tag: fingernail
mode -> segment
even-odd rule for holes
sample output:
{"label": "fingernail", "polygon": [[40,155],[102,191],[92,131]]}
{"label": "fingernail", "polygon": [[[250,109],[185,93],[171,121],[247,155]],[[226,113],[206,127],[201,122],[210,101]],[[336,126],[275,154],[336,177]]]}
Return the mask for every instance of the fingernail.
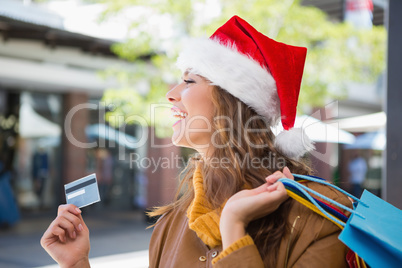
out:
{"label": "fingernail", "polygon": [[72,238],[76,238],[76,233],[77,232],[73,231],[72,236]]}
{"label": "fingernail", "polygon": [[81,213],[81,211],[77,206],[76,211],[79,213]]}
{"label": "fingernail", "polygon": [[290,170],[286,165],[284,169],[285,171],[285,169],[290,172]]}
{"label": "fingernail", "polygon": [[79,224],[78,227],[79,231],[82,231],[83,229],[83,228],[82,224]]}

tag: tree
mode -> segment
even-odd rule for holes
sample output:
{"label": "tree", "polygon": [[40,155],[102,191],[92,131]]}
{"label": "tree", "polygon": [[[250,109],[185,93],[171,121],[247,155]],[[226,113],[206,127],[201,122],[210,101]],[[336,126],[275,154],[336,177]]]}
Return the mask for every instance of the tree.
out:
{"label": "tree", "polygon": [[[180,75],[174,67],[180,41],[185,37],[208,36],[235,13],[248,21],[260,31],[273,39],[294,45],[307,47],[308,51],[299,103],[302,108],[323,106],[327,101],[345,96],[345,86],[347,82],[374,82],[385,68],[385,42],[386,34],[383,26],[375,26],[368,30],[355,29],[352,25],[328,21],[325,13],[314,7],[301,6],[298,0],[222,0],[218,1],[208,0],[152,0],[148,1],[130,0],[101,0],[109,6],[102,19],[122,14],[129,9],[137,10],[138,14],[131,22],[129,26],[130,37],[127,42],[114,45],[112,50],[119,56],[134,63],[136,70],[129,72],[122,70],[108,70],[104,74],[118,77],[122,84],[122,90],[110,89],[105,92],[103,99],[106,103],[114,103],[116,108],[108,113],[107,118],[114,118],[118,115],[140,114],[150,123],[154,123],[157,127],[157,134],[162,135],[169,133],[171,122],[167,121],[165,116],[155,116],[156,121],[150,122],[150,105],[154,103],[166,103],[164,95],[168,89]],[[168,37],[164,34],[162,26],[170,23],[174,32]],[[137,91],[144,84],[149,84],[149,89]],[[109,120],[112,125],[118,126],[120,123]],[[159,110],[160,114],[167,111]]]}

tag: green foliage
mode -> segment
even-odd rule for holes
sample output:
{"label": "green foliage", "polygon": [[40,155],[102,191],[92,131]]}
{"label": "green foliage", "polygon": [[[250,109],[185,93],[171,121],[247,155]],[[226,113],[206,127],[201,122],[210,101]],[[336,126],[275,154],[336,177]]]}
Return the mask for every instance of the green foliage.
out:
{"label": "green foliage", "polygon": [[165,95],[169,88],[169,84],[163,80],[160,72],[163,68],[158,69],[157,66],[163,65],[165,60],[163,56],[153,56],[152,62],[148,62],[140,60],[136,61],[136,69],[130,72],[126,70],[114,69],[107,70],[101,74],[106,77],[115,76],[120,82],[122,87],[116,89],[112,88],[105,91],[102,101],[109,110],[106,114],[106,120],[111,126],[118,127],[124,124],[136,123],[145,126],[156,125],[156,135],[161,137],[170,135],[173,118],[166,116],[170,111],[166,100]]}
{"label": "green foliage", "polygon": [[[180,75],[174,65],[178,47],[175,43],[184,37],[209,36],[230,17],[236,14],[248,21],[257,29],[275,40],[298,46],[306,46],[308,50],[299,103],[301,107],[318,107],[335,98],[345,97],[345,83],[351,81],[373,83],[385,68],[385,43],[386,33],[384,27],[377,27],[367,30],[358,30],[348,24],[331,22],[327,19],[326,14],[314,7],[301,6],[298,0],[220,0],[220,16],[211,16],[207,7],[211,0],[151,0],[147,1],[131,0],[101,0],[110,7],[103,15],[102,19],[119,14],[126,9],[140,6],[146,11],[134,18],[129,26],[129,33],[133,36],[124,43],[113,45],[113,52],[136,65],[135,71],[129,72],[122,70],[107,71],[103,75],[113,75],[121,81],[123,89],[113,89],[106,91],[103,99],[107,102],[114,102],[116,106],[122,106],[112,111],[109,115],[139,114],[150,120],[149,104],[167,103],[164,96],[168,89]],[[167,40],[163,38],[163,32],[159,32],[151,14],[159,14],[159,16],[169,16],[172,20],[176,35]],[[170,122],[151,120],[160,136],[170,133]],[[142,95],[136,91],[141,81],[148,81],[150,87],[148,92]],[[166,112],[159,112],[166,118]]]}

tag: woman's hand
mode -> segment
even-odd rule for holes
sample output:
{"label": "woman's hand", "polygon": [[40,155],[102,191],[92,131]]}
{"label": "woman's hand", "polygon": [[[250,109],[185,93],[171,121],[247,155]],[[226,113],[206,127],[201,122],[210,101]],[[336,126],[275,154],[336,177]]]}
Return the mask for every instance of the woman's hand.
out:
{"label": "woman's hand", "polygon": [[58,211],[58,215],[45,232],[41,239],[41,245],[54,260],[62,267],[90,267],[88,257],[90,249],[89,236],[89,231],[81,215],[81,210],[75,206],[70,204],[71,205],[60,205]]}
{"label": "woman's hand", "polygon": [[285,187],[281,182],[276,182],[281,178],[285,178],[294,179],[289,169],[285,167],[282,174],[279,170],[266,178],[267,183],[264,184],[254,189],[240,191],[232,196],[225,205],[221,214],[220,227],[223,244],[223,248],[225,248],[245,235],[245,229],[250,222],[274,212],[288,197]]}

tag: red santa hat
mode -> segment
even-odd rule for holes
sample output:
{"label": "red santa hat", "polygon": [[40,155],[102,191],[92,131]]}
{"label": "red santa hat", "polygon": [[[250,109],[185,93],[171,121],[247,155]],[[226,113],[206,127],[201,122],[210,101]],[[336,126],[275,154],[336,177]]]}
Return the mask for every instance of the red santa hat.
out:
{"label": "red santa hat", "polygon": [[284,129],[276,138],[275,145],[282,153],[291,158],[296,159],[315,148],[312,143],[301,129],[293,128],[296,115],[296,110],[302,77],[307,50],[306,48],[293,46],[275,41],[259,32],[244,20],[237,16],[234,16],[222,26],[208,39],[193,39],[180,54],[177,61],[178,67],[183,71],[187,70],[195,74],[201,75],[211,81],[213,85],[219,86],[252,108],[269,122],[274,127],[280,120]]}

